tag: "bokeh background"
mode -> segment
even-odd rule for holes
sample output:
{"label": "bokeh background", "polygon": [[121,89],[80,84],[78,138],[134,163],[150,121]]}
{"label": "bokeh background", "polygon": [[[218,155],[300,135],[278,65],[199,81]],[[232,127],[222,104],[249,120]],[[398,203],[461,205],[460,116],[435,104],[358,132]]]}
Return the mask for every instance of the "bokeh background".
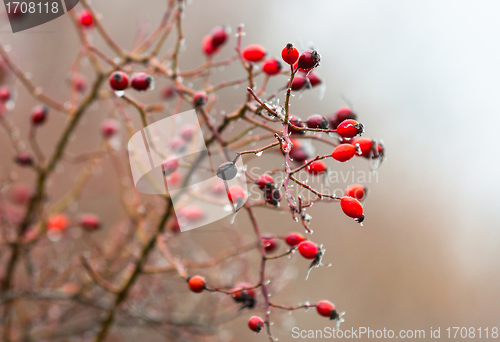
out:
{"label": "bokeh background", "polygon": [[[201,64],[200,41],[215,25],[229,24],[234,30],[239,23],[245,23],[244,45],[256,42],[266,47],[270,55],[278,56],[283,46],[290,41],[302,48],[313,46],[321,53],[322,62],[317,71],[327,87],[307,92],[293,99],[293,111],[304,118],[314,113],[328,115],[346,104],[342,97],[349,99],[366,128],[366,136],[384,140],[388,157],[369,186],[370,192],[365,205],[366,219],[363,228],[345,217],[337,206],[318,204],[311,208],[313,239],[328,246],[324,262],[333,263],[332,267],[313,271],[308,281],[304,280],[308,262],[297,257],[292,260],[297,276],[284,290],[273,294],[273,301],[291,305],[308,300],[332,299],[340,310],[346,310],[344,328],[365,326],[374,329],[426,329],[441,327],[442,333],[448,326],[497,327],[500,313],[500,232],[498,220],[499,156],[496,130],[500,123],[498,95],[500,91],[499,3],[495,1],[403,1],[399,0],[359,1],[268,1],[192,0],[186,8],[185,25],[186,46],[180,68],[188,69]],[[67,16],[22,33],[13,34],[4,18],[0,24],[0,41],[12,47],[11,54],[24,70],[31,72],[33,81],[55,98],[69,95],[67,73],[80,45]],[[121,46],[130,47],[138,28],[154,28],[161,18],[166,1],[94,0],[93,5],[103,16],[103,25]],[[109,224],[122,214],[116,201],[109,200],[119,192],[109,163],[105,162],[99,175],[89,183],[77,211],[95,211]],[[321,329],[330,323],[311,310],[275,318],[275,331],[280,340],[291,341],[291,328]],[[94,106],[83,121],[69,151],[85,150],[99,135],[99,124],[107,114],[105,107]],[[287,216],[259,209],[263,230],[278,234],[303,228]],[[13,165],[10,143],[3,132],[0,136],[0,171],[2,175],[14,172],[24,181],[33,183],[32,174]],[[209,253],[218,249],[219,225],[185,232]],[[35,103],[19,85],[14,119],[23,134],[27,134],[29,110]],[[55,113],[38,137],[43,149],[51,150],[64,119]],[[256,336],[246,332],[246,316],[224,326],[226,336],[232,334],[245,341],[267,340],[265,336]],[[64,164],[50,189],[53,196],[64,193],[71,184],[74,166]],[[244,96],[244,87],[222,91],[217,110],[230,111]],[[238,66],[219,70],[215,78],[235,79],[244,75]],[[366,161],[358,159],[346,166],[329,162],[332,168],[369,171]],[[236,221],[244,234],[252,236],[245,215],[240,215]],[[140,99],[157,103],[159,94],[145,94]],[[233,37],[221,56],[230,56],[235,42]],[[285,81],[285,76],[271,84],[277,87]],[[272,157],[263,156],[259,163],[271,162]],[[161,336],[150,336],[161,341]]]}

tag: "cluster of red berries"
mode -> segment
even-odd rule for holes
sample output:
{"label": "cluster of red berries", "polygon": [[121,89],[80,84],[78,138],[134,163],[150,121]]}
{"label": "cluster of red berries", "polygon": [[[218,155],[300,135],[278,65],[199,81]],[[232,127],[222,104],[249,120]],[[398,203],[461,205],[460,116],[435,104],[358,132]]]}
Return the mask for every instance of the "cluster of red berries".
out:
{"label": "cluster of red berries", "polygon": [[274,183],[273,177],[268,174],[263,174],[257,179],[256,183],[260,189],[264,191],[264,198],[265,202],[275,207],[279,206],[280,202],[282,196],[280,191]]}
{"label": "cluster of red berries", "polygon": [[203,38],[202,43],[202,50],[206,56],[211,56],[218,52],[220,49],[228,39],[230,31],[228,26],[220,26],[215,28],[214,28],[212,32],[208,35]]}
{"label": "cluster of red berries", "polygon": [[153,84],[153,78],[149,75],[143,72],[139,72],[132,75],[131,81],[129,81],[129,76],[125,72],[121,71],[116,71],[111,74],[109,79],[109,83],[111,88],[116,91],[122,91],[126,89],[130,86],[134,89],[138,91],[145,91],[151,88]]}

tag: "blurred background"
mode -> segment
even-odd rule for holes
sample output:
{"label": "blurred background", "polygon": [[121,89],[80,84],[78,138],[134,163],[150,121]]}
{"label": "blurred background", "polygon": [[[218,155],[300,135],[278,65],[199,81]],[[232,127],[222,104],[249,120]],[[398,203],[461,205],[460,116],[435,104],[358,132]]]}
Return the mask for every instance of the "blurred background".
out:
{"label": "blurred background", "polygon": [[[308,262],[298,257],[292,258],[295,279],[278,293],[273,293],[272,300],[289,306],[305,301],[332,300],[341,311],[346,311],[344,328],[369,327],[373,329],[426,329],[441,327],[442,333],[449,326],[484,328],[498,326],[500,299],[500,229],[498,221],[500,180],[496,130],[500,123],[498,95],[500,91],[499,3],[495,1],[408,1],[394,0],[308,1],[208,1],[192,0],[186,8],[184,22],[186,45],[180,67],[186,70],[201,64],[200,41],[216,25],[227,24],[235,30],[238,24],[245,23],[244,45],[255,43],[265,46],[271,56],[277,57],[286,43],[293,42],[301,49],[313,47],[321,53],[322,61],[317,73],[324,81],[325,89],[315,89],[293,97],[292,112],[304,118],[315,113],[329,116],[349,100],[366,128],[366,136],[384,141],[388,158],[369,185],[370,193],[365,205],[366,219],[362,228],[343,214],[338,206],[318,203],[310,210],[314,241],[325,244],[327,251],[323,262],[333,264],[331,268],[313,270],[308,281],[304,280]],[[69,18],[65,16],[25,32],[12,34],[5,18],[0,23],[0,41],[11,46],[11,55],[24,70],[32,73],[32,81],[53,97],[61,99],[69,95],[67,73],[78,51],[79,43]],[[102,14],[102,23],[114,39],[126,49],[131,45],[138,28],[155,28],[164,11],[165,1],[93,0],[93,7]],[[93,211],[102,216],[105,223],[111,223],[122,214],[116,201],[109,201],[119,190],[109,162],[105,162],[99,175],[89,182],[77,211]],[[291,328],[319,329],[333,325],[310,310],[274,318],[276,336],[285,341],[292,340]],[[107,114],[106,108],[94,106],[84,120],[68,150],[83,151],[99,136],[99,124]],[[266,210],[257,210],[263,231],[279,234],[303,229],[288,216]],[[30,171],[21,170],[12,163],[12,149],[3,132],[0,137],[1,175],[16,173],[21,180],[33,183]],[[29,128],[28,114],[35,102],[18,84],[18,100],[12,118],[26,137]],[[217,223],[184,234],[198,241],[208,254],[217,249],[220,238]],[[53,113],[50,122],[40,131],[39,140],[44,150],[51,151],[65,118]],[[245,96],[243,87],[221,91],[216,110],[230,112]],[[248,314],[224,326],[224,336],[236,335],[242,341],[266,340],[265,336],[242,333]],[[72,183],[73,166],[64,164],[49,191],[54,197],[63,194]],[[239,65],[216,71],[215,79],[233,79],[245,76]],[[368,162],[359,159],[340,167],[331,161],[329,166],[343,171],[356,170],[369,171]],[[238,215],[235,223],[244,235],[252,236],[246,215]],[[232,56],[235,40],[233,36],[220,56]],[[143,101],[159,102],[158,93],[139,96]],[[272,82],[268,89],[276,89],[287,80],[282,76]],[[274,158],[265,154],[259,161],[263,166]]]}

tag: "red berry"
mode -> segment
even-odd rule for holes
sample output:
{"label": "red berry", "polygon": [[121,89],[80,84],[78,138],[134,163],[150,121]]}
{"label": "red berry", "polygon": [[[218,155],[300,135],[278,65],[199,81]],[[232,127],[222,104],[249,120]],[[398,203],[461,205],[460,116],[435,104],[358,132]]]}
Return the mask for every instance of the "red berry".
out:
{"label": "red berry", "polygon": [[83,76],[77,75],[73,78],[72,83],[72,85],[75,90],[81,93],[84,92],[87,87],[87,82],[86,80]]}
{"label": "red berry", "polygon": [[202,51],[203,51],[205,55],[210,56],[217,52],[218,52],[218,48],[216,48],[213,44],[211,35],[208,35],[204,37],[202,41]]}
{"label": "red berry", "polygon": [[262,191],[263,190],[272,186],[274,185],[274,181],[273,177],[268,174],[262,174],[258,179],[256,183]]}
{"label": "red berry", "polygon": [[278,246],[278,241],[274,238],[269,238],[263,237],[262,240],[262,242],[265,248],[266,252],[271,252],[275,250]]}
{"label": "red berry", "polygon": [[193,126],[189,125],[184,127],[183,127],[180,134],[183,140],[187,141],[191,141],[192,138],[195,132],[195,128]]}
{"label": "red berry", "polygon": [[7,102],[11,97],[11,92],[9,88],[4,86],[5,87],[0,87],[0,102],[3,103]]}
{"label": "red berry", "polygon": [[166,85],[161,91],[161,95],[164,100],[168,100],[172,98],[176,93],[176,88],[170,85]]}
{"label": "red berry", "polygon": [[373,142],[371,139],[367,138],[357,138],[350,141],[350,142],[353,146],[358,147],[361,152],[360,156],[367,157],[371,156],[372,150]]}
{"label": "red berry", "polygon": [[304,123],[301,120],[301,119],[295,116],[290,116],[289,119],[289,132],[293,134],[305,134],[306,132],[302,130],[297,129],[294,127],[300,128],[305,127]]}
{"label": "red berry", "polygon": [[[246,289],[248,290],[244,290],[233,293],[232,296],[235,301],[236,302],[240,303],[244,303],[244,307],[253,308],[255,305],[256,299],[255,301],[256,293],[254,289]],[[231,292],[251,287],[251,285],[247,283],[239,283],[236,287],[231,290]]]}
{"label": "red berry", "polygon": [[357,122],[357,121],[351,119],[347,119],[340,123],[337,127],[337,134],[344,138],[352,138],[363,133],[364,132],[364,128],[363,124]]}
{"label": "red berry", "polygon": [[212,32],[211,38],[212,46],[216,48],[217,49],[218,48],[225,43],[228,37],[228,31],[226,27],[222,26],[218,27],[216,27]]}
{"label": "red berry", "polygon": [[346,215],[352,218],[362,221],[363,217],[363,208],[360,202],[356,199],[348,196],[343,196],[340,203],[343,211]]}
{"label": "red berry", "polygon": [[302,242],[306,240],[304,236],[299,233],[295,232],[288,234],[285,239],[287,244],[292,247],[299,245]]}
{"label": "red berry", "polygon": [[188,283],[189,287],[192,292],[198,293],[202,292],[205,288],[206,285],[204,277],[197,275],[196,276],[190,277],[188,281]]}
{"label": "red berry", "polygon": [[262,60],[265,57],[266,53],[265,48],[260,45],[256,44],[251,44],[244,48],[242,51],[243,58],[251,62],[258,62]]}
{"label": "red berry", "polygon": [[132,78],[131,83],[132,88],[133,88],[138,91],[144,91],[149,89],[153,81],[153,78],[149,75],[143,72],[139,72],[139,73],[134,74]]}
{"label": "red berry", "polygon": [[273,187],[274,188],[266,189],[264,196],[266,204],[267,203],[274,206],[278,206],[282,197],[281,192],[277,189]]}
{"label": "red berry", "polygon": [[257,316],[254,316],[249,319],[248,324],[249,328],[253,331],[258,333],[262,330],[264,326],[264,322],[261,318]]}
{"label": "red berry", "polygon": [[28,186],[24,184],[17,184],[12,187],[12,188],[9,195],[11,201],[16,204],[23,205],[27,204],[33,194],[33,193],[32,189]]}
{"label": "red berry", "polygon": [[129,87],[129,79],[127,74],[121,71],[116,71],[110,75],[109,82],[110,86],[113,90],[120,91],[124,90]]}
{"label": "red berry", "polygon": [[318,128],[327,129],[329,124],[328,120],[324,117],[318,114],[313,114],[307,119],[306,123],[309,128]]}
{"label": "red berry", "polygon": [[93,214],[84,214],[80,219],[80,226],[84,229],[88,231],[94,231],[100,228],[101,225],[99,217]]}
{"label": "red berry", "polygon": [[315,74],[311,72],[312,73],[309,73],[307,77],[309,80],[312,87],[316,87],[314,86],[321,84],[322,80]]}
{"label": "red berry", "polygon": [[165,175],[168,175],[177,170],[179,164],[177,159],[172,157],[169,157],[164,161],[162,165],[163,171]]}
{"label": "red berry", "polygon": [[320,60],[320,56],[318,52],[314,50],[305,50],[300,56],[298,60],[298,66],[300,69],[307,70],[311,69],[319,65]]}
{"label": "red berry", "polygon": [[69,220],[66,215],[62,214],[56,214],[49,217],[46,222],[48,231],[61,231],[65,230],[68,226],[69,224]]}
{"label": "red berry", "polygon": [[301,146],[297,147],[293,146],[290,152],[290,158],[297,162],[301,163],[305,161],[309,158],[309,156],[307,152],[304,148],[300,147]]}
{"label": "red berry", "polygon": [[366,195],[367,191],[366,187],[360,184],[353,184],[348,186],[345,192],[345,196],[348,196],[356,199],[360,201],[364,199]]}
{"label": "red berry", "polygon": [[245,198],[245,194],[244,189],[237,185],[232,185],[234,186],[229,187],[227,194],[229,199],[232,203],[236,204],[240,201],[238,201],[240,198],[244,200]]}
{"label": "red berry", "polygon": [[284,49],[282,51],[282,58],[287,64],[292,65],[298,60],[299,56],[299,51],[294,47],[292,43],[288,43]]}
{"label": "red berry", "polygon": [[172,222],[170,230],[175,233],[179,233],[181,231],[180,229],[180,225],[177,219],[175,218]]}
{"label": "red berry", "polygon": [[32,125],[40,125],[44,123],[47,117],[48,113],[48,107],[44,105],[38,105],[33,108],[31,112],[31,117],[30,117]]}
{"label": "red berry", "polygon": [[345,162],[353,158],[356,153],[356,149],[353,145],[349,144],[341,144],[336,147],[335,148],[332,153],[332,157],[336,160],[340,162]]}
{"label": "red berry", "polygon": [[206,105],[208,101],[208,97],[206,93],[202,91],[198,91],[200,92],[196,92],[193,96],[193,105],[197,107]]}
{"label": "red berry", "polygon": [[328,317],[331,319],[336,319],[338,316],[334,304],[326,300],[321,300],[323,301],[318,302],[316,306],[317,311],[321,316]]}
{"label": "red berry", "polygon": [[16,156],[14,160],[18,165],[23,166],[29,166],[33,165],[34,160],[32,155],[29,152],[25,151],[20,151]]}
{"label": "red berry", "polygon": [[186,141],[183,139],[179,137],[175,137],[171,139],[169,143],[171,149],[175,152],[182,152],[186,147]]}
{"label": "red berry", "polygon": [[336,129],[339,124],[343,121],[349,119],[353,119],[354,121],[357,117],[355,113],[349,108],[348,107],[344,107],[337,110],[337,111],[333,116],[329,118],[331,129]]}
{"label": "red berry", "polygon": [[263,67],[263,72],[268,75],[274,75],[279,74],[282,68],[281,63],[277,60],[274,58],[269,58],[264,61],[263,64],[262,69]]}
{"label": "red berry", "polygon": [[178,216],[181,217],[185,218],[187,221],[191,221],[192,222],[201,220],[205,216],[205,212],[199,207],[192,205],[188,206],[186,206],[181,209],[177,212]]}
{"label": "red berry", "polygon": [[305,258],[308,259],[315,259],[317,255],[320,251],[318,247],[315,243],[306,240],[299,243],[298,246],[299,253]]}
{"label": "red berry", "polygon": [[292,82],[291,89],[295,91],[297,91],[305,87],[307,83],[306,78],[300,75],[295,75],[293,80]]}
{"label": "red berry", "polygon": [[106,138],[110,138],[116,134],[119,128],[119,123],[116,119],[112,118],[106,118],[101,124],[101,132],[105,139]]}
{"label": "red berry", "polygon": [[78,19],[80,24],[85,27],[89,27],[93,26],[93,19],[92,15],[90,11],[86,9],[83,9],[79,14]]}
{"label": "red berry", "polygon": [[324,173],[326,170],[326,166],[324,162],[320,160],[318,160],[313,162],[306,167],[308,173],[312,174],[313,175]]}

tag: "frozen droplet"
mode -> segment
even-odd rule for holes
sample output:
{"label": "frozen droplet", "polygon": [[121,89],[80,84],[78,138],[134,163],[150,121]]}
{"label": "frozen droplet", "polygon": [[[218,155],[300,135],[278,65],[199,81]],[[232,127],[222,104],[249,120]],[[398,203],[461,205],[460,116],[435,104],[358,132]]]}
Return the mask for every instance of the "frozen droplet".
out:
{"label": "frozen droplet", "polygon": [[121,90],[117,90],[116,92],[115,90],[115,95],[119,97],[123,97],[125,95],[125,91]]}
{"label": "frozen droplet", "polygon": [[259,157],[262,156],[263,152],[264,151],[260,151],[254,154]]}

